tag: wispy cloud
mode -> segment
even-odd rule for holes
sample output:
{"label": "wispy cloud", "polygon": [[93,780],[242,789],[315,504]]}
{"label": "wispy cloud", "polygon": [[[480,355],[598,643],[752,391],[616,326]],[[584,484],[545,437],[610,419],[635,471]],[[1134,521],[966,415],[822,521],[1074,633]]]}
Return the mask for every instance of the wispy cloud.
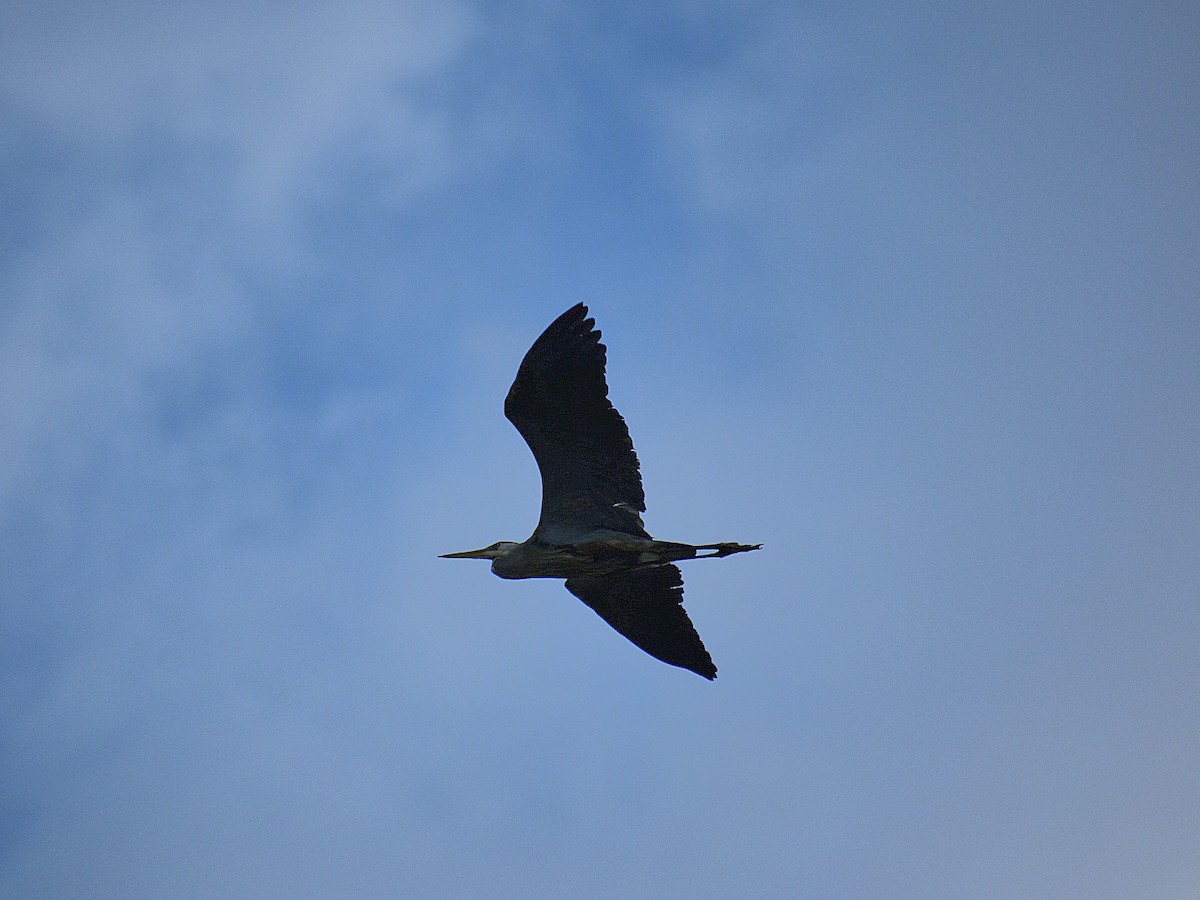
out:
{"label": "wispy cloud", "polygon": [[321,5],[254,12],[200,7],[169,11],[155,6],[98,11],[28,10],[10,19],[1,39],[7,62],[0,85],[44,163],[9,177],[27,200],[32,219],[18,251],[8,256],[0,272],[10,302],[4,314],[3,363],[10,392],[2,435],[6,458],[4,490],[31,484],[30,471],[74,446],[91,453],[95,435],[151,404],[157,385],[187,382],[184,371],[248,341],[264,339],[262,301],[249,287],[256,277],[287,271],[292,279],[320,268],[301,235],[315,206],[366,180],[382,204],[403,204],[473,165],[492,140],[472,124],[478,109],[450,109],[436,101],[438,80],[451,78],[470,46],[478,24],[468,8],[456,4],[364,3],[344,7],[332,18]]}
{"label": "wispy cloud", "polygon": [[364,3],[346,5],[332,18],[321,3],[253,11],[205,6],[168,10],[155,6],[63,13],[29,11],[13,18],[5,32],[5,91],[12,101],[35,115],[67,144],[91,152],[120,152],[136,159],[136,144],[146,152],[174,147],[210,158],[222,178],[215,188],[229,204],[269,226],[279,226],[283,206],[306,200],[330,183],[327,168],[335,162],[351,167],[387,157],[404,185],[418,189],[454,167],[460,146],[445,110],[423,103],[430,81],[447,76],[468,48],[478,24],[463,4]]}

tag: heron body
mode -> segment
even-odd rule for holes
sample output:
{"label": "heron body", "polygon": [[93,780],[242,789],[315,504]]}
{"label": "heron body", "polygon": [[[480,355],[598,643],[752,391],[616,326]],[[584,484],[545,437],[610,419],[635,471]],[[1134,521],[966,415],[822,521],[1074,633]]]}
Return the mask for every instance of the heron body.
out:
{"label": "heron body", "polygon": [[641,517],[645,504],[638,461],[624,420],[609,401],[605,374],[606,350],[585,305],[577,304],[552,323],[527,352],[504,404],[505,413],[533,451],[542,479],[541,517],[532,537],[521,543],[501,541],[479,550],[445,554],[444,558],[491,559],[493,573],[504,579],[565,578],[566,588],[634,644],[664,662],[690,670],[710,680],[716,677],[717,669],[682,606],[682,576],[675,562],[687,559],[723,557],[762,546],[726,543],[696,545],[655,540],[646,532]]}

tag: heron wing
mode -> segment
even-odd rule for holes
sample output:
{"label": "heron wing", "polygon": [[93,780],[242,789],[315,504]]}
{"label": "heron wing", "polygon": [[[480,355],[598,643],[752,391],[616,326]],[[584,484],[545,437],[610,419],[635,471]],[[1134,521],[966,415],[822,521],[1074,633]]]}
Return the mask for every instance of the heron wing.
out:
{"label": "heron wing", "polygon": [[541,473],[543,489],[538,536],[553,543],[569,543],[585,532],[603,528],[646,536],[639,514],[646,509],[638,461],[625,421],[609,401],[605,374],[606,348],[585,305],[577,304],[554,321],[527,351],[505,401],[505,413],[532,450]]}
{"label": "heron wing", "polygon": [[690,670],[709,680],[716,679],[717,669],[682,605],[683,583],[680,571],[674,564],[629,570],[610,576],[568,578],[566,588],[591,608],[618,632],[649,654],[669,664]]}

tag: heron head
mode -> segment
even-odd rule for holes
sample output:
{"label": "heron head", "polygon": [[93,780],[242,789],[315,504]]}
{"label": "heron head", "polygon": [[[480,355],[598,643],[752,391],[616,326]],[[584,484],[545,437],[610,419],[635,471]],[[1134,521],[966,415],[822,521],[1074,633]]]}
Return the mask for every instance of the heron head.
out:
{"label": "heron head", "polygon": [[440,555],[439,558],[453,558],[476,559],[494,560],[504,557],[515,547],[519,545],[515,542],[500,541],[481,549]]}

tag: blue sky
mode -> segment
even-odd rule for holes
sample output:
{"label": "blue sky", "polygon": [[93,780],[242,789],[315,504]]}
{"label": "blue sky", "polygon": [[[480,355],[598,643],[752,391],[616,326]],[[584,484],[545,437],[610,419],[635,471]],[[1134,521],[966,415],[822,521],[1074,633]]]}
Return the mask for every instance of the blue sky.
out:
{"label": "blue sky", "polygon": [[[330,4],[9,5],[0,34],[0,373],[0,894],[15,896],[1195,897],[1200,889],[1200,206],[1200,15],[1192,4],[628,4],[357,2]],[[686,568],[688,609],[722,673],[713,685],[638,653],[554,582],[508,583],[435,554],[528,535],[537,517],[537,469],[500,407],[523,351],[557,314],[585,300],[609,343],[611,397],[629,422],[647,480],[647,528],[664,539],[764,541],[764,552]]]}

